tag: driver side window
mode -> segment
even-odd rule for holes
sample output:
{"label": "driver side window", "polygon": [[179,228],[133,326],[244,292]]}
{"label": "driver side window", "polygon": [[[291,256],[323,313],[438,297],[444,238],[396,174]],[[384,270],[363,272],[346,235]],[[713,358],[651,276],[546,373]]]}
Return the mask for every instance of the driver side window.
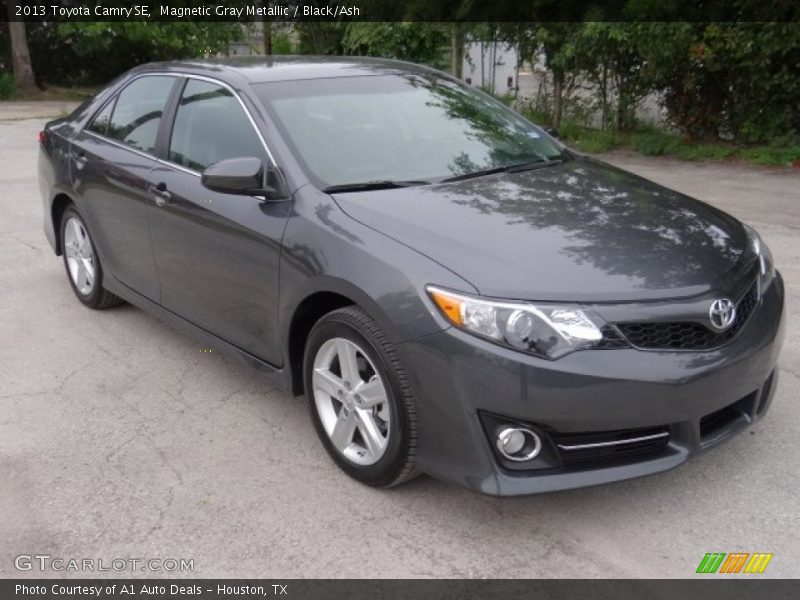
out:
{"label": "driver side window", "polygon": [[169,149],[169,161],[199,172],[217,162],[231,158],[256,157],[266,163],[266,152],[253,126],[238,101],[229,90],[213,83],[202,80],[188,79],[176,113]]}
{"label": "driver side window", "polygon": [[110,119],[106,127],[105,135],[109,137],[141,151],[151,154],[155,153],[156,138],[163,111],[175,80],[172,76],[146,76],[135,80],[122,90],[118,96]]}

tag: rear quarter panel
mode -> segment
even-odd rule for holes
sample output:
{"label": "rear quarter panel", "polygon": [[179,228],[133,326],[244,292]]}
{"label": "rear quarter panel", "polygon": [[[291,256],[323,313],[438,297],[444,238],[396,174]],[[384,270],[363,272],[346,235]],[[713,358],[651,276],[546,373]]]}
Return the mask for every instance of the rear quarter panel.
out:
{"label": "rear quarter panel", "polygon": [[60,194],[64,194],[74,199],[70,185],[69,160],[71,143],[65,133],[70,130],[69,124],[62,119],[46,123],[44,131],[47,133],[44,142],[40,144],[38,160],[38,181],[41,199],[43,203],[44,233],[55,253],[59,254],[57,225],[53,218],[53,201]]}

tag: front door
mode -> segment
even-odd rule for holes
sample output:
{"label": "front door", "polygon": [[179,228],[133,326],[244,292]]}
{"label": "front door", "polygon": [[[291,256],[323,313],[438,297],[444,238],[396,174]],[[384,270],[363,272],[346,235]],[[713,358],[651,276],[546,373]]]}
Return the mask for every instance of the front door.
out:
{"label": "front door", "polygon": [[201,186],[200,172],[210,165],[225,159],[252,156],[268,161],[264,145],[238,99],[225,87],[203,80],[188,78],[178,104],[168,148],[167,160],[156,166],[150,177],[162,197],[152,215],[151,225],[156,261],[160,277],[162,306],[215,335],[276,366],[282,362],[277,330],[278,276],[281,240],[290,206],[289,202],[267,203],[251,196],[215,193]]}

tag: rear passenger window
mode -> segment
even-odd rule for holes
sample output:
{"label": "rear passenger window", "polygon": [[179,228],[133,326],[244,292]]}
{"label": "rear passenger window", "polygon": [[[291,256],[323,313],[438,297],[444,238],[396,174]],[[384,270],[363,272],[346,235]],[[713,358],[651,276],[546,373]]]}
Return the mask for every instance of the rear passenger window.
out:
{"label": "rear passenger window", "polygon": [[166,103],[175,79],[168,76],[148,76],[136,79],[121,91],[118,97],[105,135],[146,153],[154,153],[158,129]]}
{"label": "rear passenger window", "polygon": [[88,127],[89,131],[105,136],[108,130],[115,102],[112,98],[94,118]]}
{"label": "rear passenger window", "polygon": [[244,157],[255,157],[266,160],[264,148],[252,124],[236,98],[225,88],[205,81],[190,79],[186,85],[177,110],[170,142],[169,161],[197,171],[202,171],[212,164],[226,159]]}

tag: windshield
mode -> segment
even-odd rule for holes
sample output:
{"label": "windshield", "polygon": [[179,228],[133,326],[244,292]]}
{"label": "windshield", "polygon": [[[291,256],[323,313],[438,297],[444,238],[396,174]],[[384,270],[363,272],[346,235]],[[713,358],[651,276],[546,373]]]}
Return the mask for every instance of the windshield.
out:
{"label": "windshield", "polygon": [[564,158],[563,149],[534,126],[501,103],[466,86],[435,76],[403,74],[304,80],[256,84],[254,89],[281,129],[312,180],[322,188],[356,183],[397,181],[420,182],[437,181],[499,167]]}

